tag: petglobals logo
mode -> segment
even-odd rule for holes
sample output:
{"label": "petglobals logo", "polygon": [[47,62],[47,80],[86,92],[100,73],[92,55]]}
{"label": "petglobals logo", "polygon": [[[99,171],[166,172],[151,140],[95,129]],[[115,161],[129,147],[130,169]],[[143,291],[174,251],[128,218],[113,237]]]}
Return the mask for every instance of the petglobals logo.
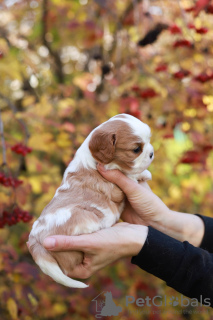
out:
{"label": "petglobals logo", "polygon": [[91,301],[94,301],[96,304],[96,310],[97,314],[95,316],[96,318],[100,318],[104,316],[118,316],[118,314],[122,311],[122,307],[121,306],[117,306],[113,300],[112,293],[103,291]]}
{"label": "petglobals logo", "polygon": [[178,299],[178,297],[171,296],[173,297],[167,297],[166,295],[162,296],[158,295],[151,298],[148,296],[144,297],[146,298],[141,298],[135,299],[135,297],[131,296],[126,296],[126,307],[127,307],[131,304],[136,304],[136,306],[140,307],[147,306],[149,307],[154,306],[158,307],[171,305],[174,307],[178,306],[178,305],[182,307],[193,306],[193,307],[200,306],[211,306],[211,303],[210,298],[205,298],[203,299],[202,295],[200,295],[200,299],[192,298],[191,299],[181,295],[180,299]]}
{"label": "petglobals logo", "polygon": [[[201,306],[211,306],[210,298],[203,298],[201,295],[199,300],[195,298],[190,299],[182,295],[180,297],[155,295],[157,296],[151,297],[147,296],[144,298],[136,298],[133,296],[125,296],[125,308],[127,311],[130,307],[130,305],[135,305],[137,313],[141,310],[143,310],[143,306],[150,307],[154,306],[159,308],[159,314],[161,310],[161,307],[170,306],[175,307],[179,306],[184,308],[190,306],[194,307]],[[119,304],[114,302],[113,298],[112,293],[107,291],[103,291],[92,300],[96,304],[95,308],[96,312],[95,318],[101,318],[105,316],[118,316],[122,312],[123,308]]]}

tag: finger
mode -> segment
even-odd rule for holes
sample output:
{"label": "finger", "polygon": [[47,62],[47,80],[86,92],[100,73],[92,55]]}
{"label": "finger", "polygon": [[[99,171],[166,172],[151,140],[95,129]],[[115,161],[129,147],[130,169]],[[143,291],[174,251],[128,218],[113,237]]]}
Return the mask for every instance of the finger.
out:
{"label": "finger", "polygon": [[68,276],[72,278],[83,279],[88,279],[92,274],[92,272],[82,264],[78,265],[73,269],[73,270],[68,273]]}
{"label": "finger", "polygon": [[113,183],[114,183],[122,189],[124,193],[128,196],[134,193],[138,188],[138,183],[132,180],[126,176],[119,170],[115,169],[116,170],[106,170],[103,165],[99,164],[98,163],[97,168],[99,172],[104,178]]}
{"label": "finger", "polygon": [[149,185],[146,181],[140,181],[139,184],[145,188],[149,190],[151,190],[150,186]]}
{"label": "finger", "polygon": [[75,236],[71,236],[57,235],[58,236],[53,236],[45,238],[43,242],[43,245],[46,249],[54,251],[64,251],[71,250],[84,251],[91,246],[91,240],[88,239],[88,235]]}

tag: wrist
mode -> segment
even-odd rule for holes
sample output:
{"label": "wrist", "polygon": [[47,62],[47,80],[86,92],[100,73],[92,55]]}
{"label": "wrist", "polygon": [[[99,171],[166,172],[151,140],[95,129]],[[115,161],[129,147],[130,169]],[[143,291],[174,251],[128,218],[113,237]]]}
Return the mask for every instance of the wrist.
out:
{"label": "wrist", "polygon": [[141,225],[129,224],[128,232],[126,233],[125,238],[126,239],[125,248],[124,252],[123,257],[129,257],[136,256],[141,250],[147,238],[148,232],[148,227],[143,225]]}
{"label": "wrist", "polygon": [[199,247],[200,246],[204,236],[205,228],[203,220],[199,217],[193,214],[185,214],[183,215],[187,216],[187,220],[185,222],[183,230],[183,241],[186,240],[190,242],[193,245],[197,247]]}
{"label": "wrist", "polygon": [[151,222],[149,225],[156,229],[182,242],[185,241],[191,242],[190,243],[195,246],[200,246],[204,235],[204,224],[201,218],[192,214],[173,211],[168,209],[165,213],[161,215],[161,219]]}
{"label": "wrist", "polygon": [[172,223],[173,215],[172,216],[172,212],[165,204],[165,207],[161,210],[158,211],[158,214],[153,217],[148,221],[148,225],[164,233],[166,233],[166,230],[171,227]]}

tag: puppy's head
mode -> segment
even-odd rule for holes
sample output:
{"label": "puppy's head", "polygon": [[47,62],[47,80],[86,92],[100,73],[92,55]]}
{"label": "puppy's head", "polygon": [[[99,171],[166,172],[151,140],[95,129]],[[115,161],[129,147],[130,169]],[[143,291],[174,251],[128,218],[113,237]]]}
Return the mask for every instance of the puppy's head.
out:
{"label": "puppy's head", "polygon": [[112,118],[94,130],[89,143],[89,148],[93,157],[99,162],[105,164],[107,168],[112,169],[117,168],[126,173],[131,174],[138,174],[147,169],[154,158],[154,151],[150,141],[151,134],[149,126],[145,124],[136,118],[126,114],[121,114]]}

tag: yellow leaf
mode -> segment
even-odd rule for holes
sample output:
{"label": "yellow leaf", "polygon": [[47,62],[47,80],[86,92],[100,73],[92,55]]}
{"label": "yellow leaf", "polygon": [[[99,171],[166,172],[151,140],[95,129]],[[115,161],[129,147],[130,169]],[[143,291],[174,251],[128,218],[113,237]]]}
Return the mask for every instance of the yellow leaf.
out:
{"label": "yellow leaf", "polygon": [[16,320],[17,318],[18,310],[17,305],[14,299],[10,298],[7,301],[7,308],[10,315],[12,319]]}
{"label": "yellow leaf", "polygon": [[21,279],[21,275],[17,273],[13,273],[12,276],[13,282],[18,283],[19,283]]}
{"label": "yellow leaf", "polygon": [[34,296],[30,293],[29,292],[28,297],[33,307],[37,307],[38,303],[38,302]]}
{"label": "yellow leaf", "polygon": [[53,306],[54,313],[55,315],[59,315],[63,314],[67,312],[67,308],[65,304],[61,303],[55,303]]}
{"label": "yellow leaf", "polygon": [[61,99],[58,103],[58,108],[61,109],[66,109],[68,107],[73,107],[75,106],[75,102],[74,99],[68,98],[64,99]]}
{"label": "yellow leaf", "polygon": [[0,51],[4,53],[5,54],[9,53],[8,52],[8,48],[9,50],[7,42],[2,38],[0,38]]}
{"label": "yellow leaf", "polygon": [[65,132],[62,132],[58,135],[57,140],[56,142],[59,147],[64,148],[71,147],[72,143],[71,138],[70,140],[70,136],[69,134]]}
{"label": "yellow leaf", "polygon": [[37,103],[35,107],[35,113],[40,116],[44,116],[49,115],[49,114],[52,110],[52,106],[49,102],[46,96],[42,96],[40,100],[40,103]]}
{"label": "yellow leaf", "polygon": [[28,180],[32,187],[32,191],[36,194],[37,194],[41,193],[42,189],[41,185],[42,181],[42,180],[41,176],[31,176]]}
{"label": "yellow leaf", "polygon": [[50,142],[52,142],[53,138],[52,134],[47,132],[48,133],[38,134],[35,133],[30,137],[29,142],[29,147],[33,148],[33,150],[45,151],[49,151],[50,149]]}
{"label": "yellow leaf", "polygon": [[4,257],[0,256],[0,271],[3,270],[3,258]]}
{"label": "yellow leaf", "polygon": [[35,100],[35,97],[33,96],[28,96],[24,98],[22,102],[23,107],[27,107],[33,104],[34,104]]}
{"label": "yellow leaf", "polygon": [[84,73],[84,74],[80,76],[76,76],[73,80],[73,83],[77,86],[83,90],[87,90],[86,89],[89,83],[91,83],[93,79],[93,76],[89,73]]}

